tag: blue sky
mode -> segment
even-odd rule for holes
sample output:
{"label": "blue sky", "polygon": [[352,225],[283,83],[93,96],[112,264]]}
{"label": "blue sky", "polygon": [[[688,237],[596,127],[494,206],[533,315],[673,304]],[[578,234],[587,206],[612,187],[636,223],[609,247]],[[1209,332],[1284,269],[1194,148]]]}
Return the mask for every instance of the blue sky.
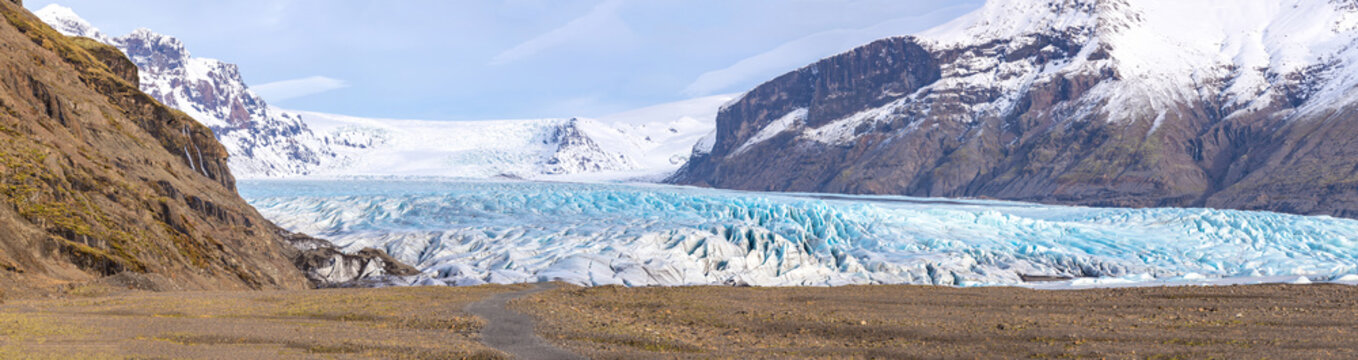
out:
{"label": "blue sky", "polygon": [[782,73],[877,38],[921,31],[980,7],[981,0],[547,0],[452,1],[442,0],[248,0],[220,1],[146,0],[25,0],[26,7],[35,10],[53,2],[68,6],[106,33],[117,37],[141,26],[182,39],[195,56],[216,58],[238,64],[246,81],[276,107],[372,117],[456,120],[591,116],[704,95],[741,92]]}

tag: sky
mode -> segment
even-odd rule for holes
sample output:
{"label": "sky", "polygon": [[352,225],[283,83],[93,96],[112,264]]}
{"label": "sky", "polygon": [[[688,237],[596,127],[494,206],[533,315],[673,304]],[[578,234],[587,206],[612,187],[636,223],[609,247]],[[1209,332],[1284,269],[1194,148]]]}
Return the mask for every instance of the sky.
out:
{"label": "sky", "polygon": [[54,2],[69,7],[108,35],[120,36],[142,27],[180,38],[194,56],[214,58],[238,65],[246,82],[272,105],[284,108],[370,117],[442,120],[510,119],[594,116],[712,94],[740,93],[781,74],[879,38],[921,32],[980,7],[982,0],[315,0],[245,0],[223,1],[141,0],[25,0],[25,6],[34,11]]}

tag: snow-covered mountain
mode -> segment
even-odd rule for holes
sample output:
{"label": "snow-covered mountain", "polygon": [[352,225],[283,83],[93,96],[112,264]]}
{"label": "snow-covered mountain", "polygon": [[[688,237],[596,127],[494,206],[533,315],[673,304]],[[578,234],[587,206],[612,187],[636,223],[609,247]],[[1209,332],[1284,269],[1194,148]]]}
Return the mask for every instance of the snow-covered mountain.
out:
{"label": "snow-covered mountain", "polygon": [[[1349,103],[1358,78],[1345,72],[1358,58],[1358,5],[1351,1],[1330,0],[1154,1],[995,0],[974,13],[918,35],[921,45],[933,52],[965,50],[940,76],[945,80],[931,86],[938,98],[967,87],[983,86],[1007,95],[989,102],[972,104],[973,112],[1003,112],[1017,106],[1024,88],[1077,76],[1113,75],[1112,81],[1098,82],[1081,103],[1090,105],[1083,116],[1092,117],[1094,112],[1106,112],[1109,121],[1126,122],[1150,118],[1152,132],[1183,103],[1211,103],[1222,109],[1221,118],[1248,116],[1259,113],[1296,118]],[[979,45],[1005,43],[992,54],[972,50]]]}
{"label": "snow-covered mountain", "polygon": [[678,169],[689,157],[697,140],[712,131],[717,109],[733,97],[723,94],[640,109],[594,119],[583,118],[473,121],[434,121],[375,119],[309,112],[298,112],[314,130],[330,139],[342,161],[325,164],[313,174],[323,176],[403,176],[548,178],[586,180],[639,179],[658,180]]}
{"label": "snow-covered mountain", "polygon": [[230,167],[238,178],[318,176],[395,176],[490,177],[659,180],[679,168],[689,158],[694,144],[713,129],[717,108],[731,96],[714,96],[660,105],[594,119],[565,118],[557,119],[480,121],[431,121],[372,119],[274,108],[248,89],[235,65],[216,60],[191,56],[180,40],[143,29],[121,37],[108,37],[68,8],[51,4],[35,13],[63,34],[91,38],[121,48],[139,68],[142,90],[169,106],[179,109],[211,128],[231,154]]}
{"label": "snow-covered mountain", "polygon": [[991,0],[979,10],[939,27],[915,35],[883,39],[770,80],[720,111],[716,134],[672,181],[744,189],[948,196],[982,196],[1033,201],[1126,206],[1202,206],[1358,216],[1358,146],[1358,111],[1355,107],[1358,82],[1358,4],[1339,0],[1140,1],[1118,0]]}
{"label": "snow-covered mountain", "polygon": [[142,29],[121,37],[111,37],[101,32],[69,8],[54,4],[38,10],[34,13],[54,28],[66,35],[87,37],[118,47],[138,66],[141,90],[169,106],[179,109],[210,128],[231,154],[229,165],[235,175],[242,178],[301,175],[309,174],[322,164],[337,161],[337,156],[327,139],[312,132],[297,115],[270,108],[264,100],[250,90],[244,82],[236,65],[213,59],[194,57],[178,39]]}

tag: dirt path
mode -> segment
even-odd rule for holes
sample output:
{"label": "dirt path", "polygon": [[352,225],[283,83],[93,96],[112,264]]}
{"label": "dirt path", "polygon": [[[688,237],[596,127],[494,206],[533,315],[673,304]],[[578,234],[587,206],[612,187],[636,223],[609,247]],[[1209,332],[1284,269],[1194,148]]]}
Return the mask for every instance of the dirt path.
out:
{"label": "dirt path", "polygon": [[585,359],[583,357],[552,345],[535,334],[533,317],[506,309],[507,301],[539,292],[554,289],[556,285],[549,283],[538,283],[534,288],[515,292],[496,294],[485,300],[468,305],[464,311],[487,320],[487,325],[481,330],[481,341],[487,345],[510,354],[519,359]]}

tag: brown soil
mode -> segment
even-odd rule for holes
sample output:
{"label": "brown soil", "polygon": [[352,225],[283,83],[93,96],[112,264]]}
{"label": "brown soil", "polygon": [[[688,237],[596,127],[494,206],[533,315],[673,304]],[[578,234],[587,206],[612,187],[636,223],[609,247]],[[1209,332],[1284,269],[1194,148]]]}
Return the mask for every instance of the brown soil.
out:
{"label": "brown soil", "polygon": [[91,285],[67,290],[62,298],[11,300],[0,306],[0,358],[73,359],[133,358],[137,359],[182,358],[257,359],[336,358],[418,359],[503,358],[507,356],[478,342],[478,333],[485,322],[462,311],[465,306],[493,294],[527,288],[523,286],[484,286],[468,288],[435,287],[293,291],[173,292],[135,292],[109,293],[109,287]]}
{"label": "brown soil", "polygon": [[902,286],[860,286],[829,288],[742,288],[720,287],[636,288],[563,288],[516,300],[510,308],[539,316],[539,333],[548,340],[593,358],[1034,358],[1358,358],[1358,287],[1335,285],[1270,285],[1262,286],[1193,287],[1040,291],[1012,288],[958,288]]}

